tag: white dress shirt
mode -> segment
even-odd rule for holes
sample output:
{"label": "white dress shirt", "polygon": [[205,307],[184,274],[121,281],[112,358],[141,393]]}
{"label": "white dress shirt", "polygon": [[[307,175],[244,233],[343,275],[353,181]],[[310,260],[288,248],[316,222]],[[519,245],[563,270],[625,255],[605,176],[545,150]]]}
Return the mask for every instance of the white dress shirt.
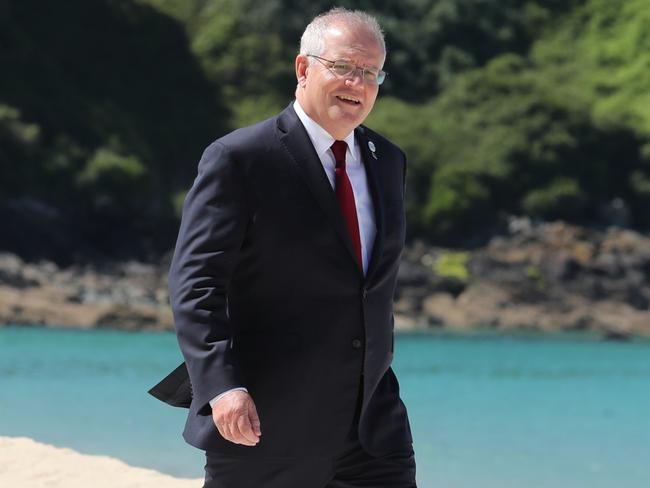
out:
{"label": "white dress shirt", "polygon": [[[367,177],[359,146],[353,130],[343,140],[347,143],[346,160],[346,171],[352,187],[359,226],[363,271],[366,275],[376,235],[376,227],[374,215],[374,208],[368,187]],[[336,162],[331,147],[335,140],[330,134],[306,114],[296,99],[293,105],[294,110],[305,128],[315,150],[322,164],[331,186],[335,191],[335,170]],[[233,391],[248,391],[243,387],[237,387],[222,393],[209,401],[211,408],[224,395]]]}
{"label": "white dress shirt", "polygon": [[[376,229],[373,204],[368,187],[367,177],[359,146],[353,130],[343,139],[347,144],[348,148],[346,154],[346,171],[353,190],[359,226],[363,273],[367,272],[376,234]],[[335,191],[335,170],[336,162],[330,146],[336,141],[331,135],[308,116],[296,100],[292,106],[305,128],[325,171],[331,186]]]}

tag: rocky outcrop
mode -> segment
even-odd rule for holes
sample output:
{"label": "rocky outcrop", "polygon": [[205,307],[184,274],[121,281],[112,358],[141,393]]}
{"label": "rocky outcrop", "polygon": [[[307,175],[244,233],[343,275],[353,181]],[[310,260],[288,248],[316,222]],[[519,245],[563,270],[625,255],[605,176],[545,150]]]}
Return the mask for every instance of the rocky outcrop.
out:
{"label": "rocky outcrop", "polygon": [[410,264],[402,269],[396,304],[402,315],[400,324],[405,327],[426,322],[429,326],[466,329],[486,326],[501,329],[570,330],[593,330],[611,338],[624,338],[633,334],[650,335],[650,237],[632,231],[613,228],[605,231],[592,230],[569,225],[560,222],[534,225],[527,221],[513,221],[508,235],[495,238],[485,247],[471,253],[465,262],[467,277],[463,280],[444,278],[431,264],[439,261],[449,250],[428,248],[417,244],[404,255]]}
{"label": "rocky outcrop", "polygon": [[[507,234],[492,239],[487,246],[470,252],[430,247],[418,241],[405,250],[400,271],[395,303],[396,325],[399,329],[431,328],[468,329],[482,327],[552,331],[567,330],[594,330],[609,338],[623,339],[635,334],[650,336],[650,236],[623,229],[595,230],[568,225],[560,222],[535,225],[526,220],[513,220]],[[127,329],[172,329],[172,318],[166,284],[169,257],[156,265],[132,262],[85,266],[60,267],[50,262],[29,263],[12,254],[0,254],[0,324],[37,324],[82,327],[113,327]]]}
{"label": "rocky outcrop", "polygon": [[166,283],[166,265],[155,266],[132,262],[91,267],[73,266],[59,269],[53,262],[26,263],[13,254],[0,254],[0,323],[11,324],[46,325],[89,328],[98,327],[115,327],[125,329],[168,329],[172,327],[172,317],[168,302]]}

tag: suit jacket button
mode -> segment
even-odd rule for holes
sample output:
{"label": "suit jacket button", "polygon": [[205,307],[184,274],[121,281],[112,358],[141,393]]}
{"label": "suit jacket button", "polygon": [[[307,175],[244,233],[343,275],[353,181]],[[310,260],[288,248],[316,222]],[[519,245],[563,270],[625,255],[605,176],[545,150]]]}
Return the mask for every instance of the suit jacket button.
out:
{"label": "suit jacket button", "polygon": [[366,299],[367,295],[367,289],[365,288],[363,288],[362,293],[362,298],[365,299]]}
{"label": "suit jacket button", "polygon": [[352,344],[353,348],[357,349],[361,348],[362,344],[362,341],[359,339],[354,339],[352,342]]}

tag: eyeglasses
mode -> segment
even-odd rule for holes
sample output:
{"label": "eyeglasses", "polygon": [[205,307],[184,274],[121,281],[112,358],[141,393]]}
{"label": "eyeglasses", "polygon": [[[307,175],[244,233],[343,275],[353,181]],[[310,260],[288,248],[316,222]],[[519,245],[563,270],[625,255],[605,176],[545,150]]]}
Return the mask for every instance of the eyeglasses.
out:
{"label": "eyeglasses", "polygon": [[355,74],[360,70],[362,79],[369,84],[376,85],[381,85],[384,81],[387,74],[385,71],[372,68],[365,68],[357,66],[349,61],[341,60],[332,61],[312,54],[307,54],[308,57],[312,57],[316,59],[338,76],[345,77]]}

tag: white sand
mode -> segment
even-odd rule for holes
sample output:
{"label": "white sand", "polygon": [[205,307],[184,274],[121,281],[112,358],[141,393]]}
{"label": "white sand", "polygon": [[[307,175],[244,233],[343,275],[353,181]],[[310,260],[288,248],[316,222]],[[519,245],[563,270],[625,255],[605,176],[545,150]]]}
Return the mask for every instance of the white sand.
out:
{"label": "white sand", "polygon": [[176,478],[148,469],[130,466],[119,460],[105,456],[87,455],[76,452],[70,449],[51,446],[21,437],[0,437],[0,487],[25,488],[139,488],[200,488],[204,482],[200,479],[184,479]]}

